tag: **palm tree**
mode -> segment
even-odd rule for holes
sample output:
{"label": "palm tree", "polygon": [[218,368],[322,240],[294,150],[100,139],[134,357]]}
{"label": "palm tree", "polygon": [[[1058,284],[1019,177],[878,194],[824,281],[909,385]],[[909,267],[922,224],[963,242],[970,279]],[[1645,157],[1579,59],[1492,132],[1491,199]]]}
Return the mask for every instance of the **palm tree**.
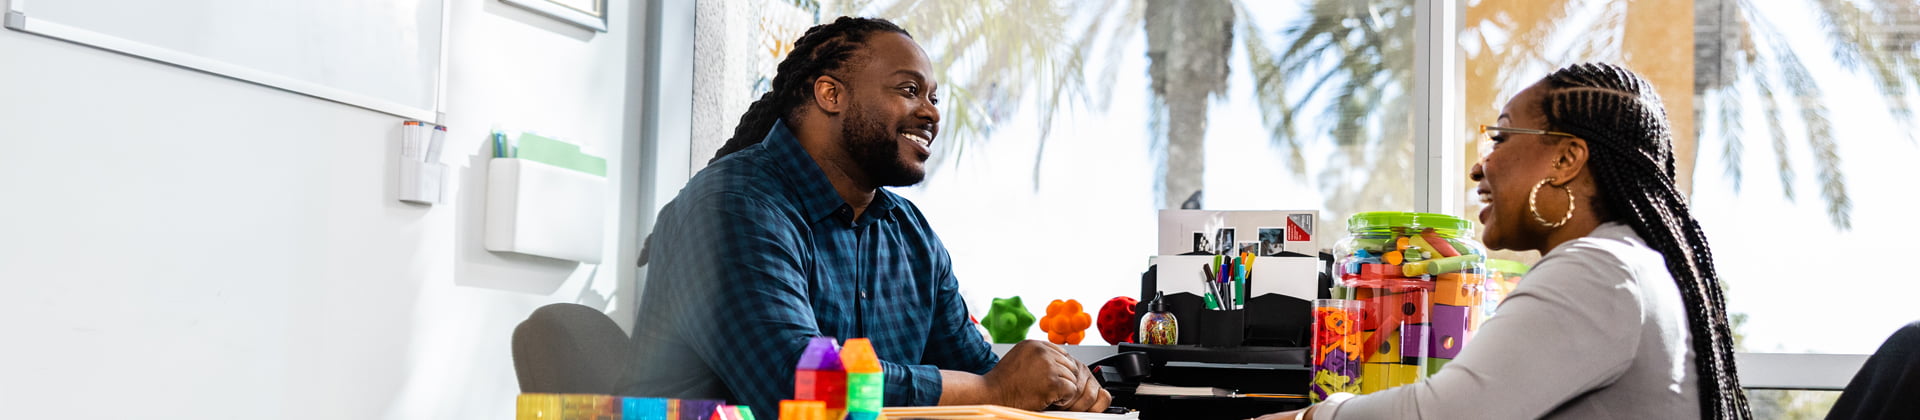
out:
{"label": "palm tree", "polygon": [[1235,34],[1236,4],[1229,0],[1145,0],[1145,28],[1149,62],[1150,96],[1152,103],[1149,124],[1152,154],[1156,159],[1156,184],[1153,188],[1159,196],[1158,207],[1202,208],[1203,204],[1201,193],[1204,170],[1204,142],[1209,104],[1226,93],[1229,70],[1228,63]]}

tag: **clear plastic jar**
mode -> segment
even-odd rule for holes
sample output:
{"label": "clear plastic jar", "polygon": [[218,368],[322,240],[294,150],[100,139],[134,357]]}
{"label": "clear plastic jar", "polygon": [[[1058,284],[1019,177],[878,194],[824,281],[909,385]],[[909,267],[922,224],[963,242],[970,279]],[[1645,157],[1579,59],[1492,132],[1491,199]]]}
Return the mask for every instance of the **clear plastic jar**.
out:
{"label": "clear plastic jar", "polygon": [[1479,317],[1473,324],[1475,328],[1488,317],[1492,316],[1501,302],[1511,294],[1524,274],[1531,268],[1527,265],[1517,261],[1498,259],[1489,259],[1487,265],[1488,271],[1487,280],[1485,284],[1486,289]]}
{"label": "clear plastic jar", "polygon": [[1363,394],[1416,382],[1438,371],[1467,344],[1479,321],[1487,287],[1486,249],[1475,238],[1469,221],[1441,214],[1398,212],[1371,212],[1352,215],[1348,221],[1348,235],[1335,247],[1337,283],[1333,297],[1361,301],[1360,333],[1363,350],[1360,387]]}

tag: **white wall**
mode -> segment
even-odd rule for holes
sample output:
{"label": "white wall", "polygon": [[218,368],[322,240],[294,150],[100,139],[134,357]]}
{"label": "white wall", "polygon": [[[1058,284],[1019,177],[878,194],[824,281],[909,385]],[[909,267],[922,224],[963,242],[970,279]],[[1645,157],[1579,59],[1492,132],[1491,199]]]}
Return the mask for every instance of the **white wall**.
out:
{"label": "white wall", "polygon": [[[632,323],[637,233],[648,226],[663,189],[634,181],[657,176],[642,160],[683,153],[641,142],[677,129],[684,140],[686,120],[642,121],[646,62],[642,53],[646,1],[611,0],[611,32],[586,31],[492,0],[450,0],[448,149],[463,166],[449,202],[429,207],[398,203],[394,186],[399,118],[47,38],[0,29],[0,338],[0,403],[9,418],[75,417],[348,419],[511,418],[516,385],[510,360],[510,329],[535,308],[552,302],[576,302],[607,309],[623,326]],[[610,192],[620,205],[607,211],[607,264],[596,266],[484,251],[480,244],[486,133],[495,125],[534,130],[579,142],[610,158]]]}

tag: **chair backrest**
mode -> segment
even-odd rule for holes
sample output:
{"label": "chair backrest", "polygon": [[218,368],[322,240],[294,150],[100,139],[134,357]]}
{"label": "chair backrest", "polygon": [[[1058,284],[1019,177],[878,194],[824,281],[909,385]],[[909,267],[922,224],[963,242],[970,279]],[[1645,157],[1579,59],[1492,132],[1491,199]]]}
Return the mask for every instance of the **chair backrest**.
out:
{"label": "chair backrest", "polygon": [[569,303],[557,303],[540,307],[514,329],[512,340],[512,355],[521,393],[563,393],[616,394],[618,383],[627,366],[628,337],[608,316],[590,307]]}
{"label": "chair backrest", "polygon": [[1845,388],[1828,413],[1827,419],[1915,419],[1920,416],[1920,382],[1920,321],[1907,325],[1894,333],[1868,360]]}

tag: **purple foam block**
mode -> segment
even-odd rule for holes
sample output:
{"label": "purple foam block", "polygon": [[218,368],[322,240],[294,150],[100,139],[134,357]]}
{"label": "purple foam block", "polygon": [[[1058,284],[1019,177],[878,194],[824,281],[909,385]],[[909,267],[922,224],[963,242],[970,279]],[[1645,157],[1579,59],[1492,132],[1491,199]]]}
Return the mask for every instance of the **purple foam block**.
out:
{"label": "purple foam block", "polygon": [[1431,335],[1428,348],[1431,348],[1432,357],[1447,359],[1454,359],[1470,339],[1470,332],[1468,328],[1471,313],[1469,307],[1445,305],[1434,305],[1431,310],[1432,320],[1430,331]]}
{"label": "purple foam block", "polygon": [[1434,357],[1429,354],[1431,346],[1427,345],[1430,338],[1428,326],[1423,324],[1409,324],[1401,327],[1402,339],[1401,338],[1402,356],[1406,358],[1423,357]]}
{"label": "purple foam block", "polygon": [[833,337],[813,337],[803,352],[795,369],[803,370],[840,371],[844,370],[839,353],[839,348]]}

